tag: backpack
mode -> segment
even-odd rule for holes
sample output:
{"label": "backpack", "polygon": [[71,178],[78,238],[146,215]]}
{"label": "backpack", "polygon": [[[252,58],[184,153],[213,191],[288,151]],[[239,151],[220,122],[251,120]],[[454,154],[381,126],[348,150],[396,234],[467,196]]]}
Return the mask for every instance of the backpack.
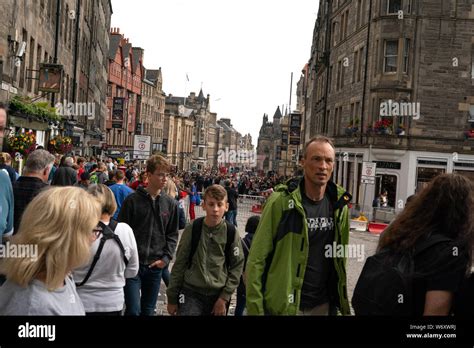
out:
{"label": "backpack", "polygon": [[[193,257],[197,249],[200,239],[203,225],[204,217],[202,217],[195,220],[192,225],[192,233],[191,248],[188,260],[188,268],[191,268],[192,262]],[[234,225],[225,220],[227,227],[227,238],[225,248],[225,260],[226,268],[230,263],[231,246],[233,242],[235,237],[236,229]]]}
{"label": "backpack", "polygon": [[93,184],[98,184],[98,177],[97,172],[95,172],[91,174],[90,177],[90,183]]}
{"label": "backpack", "polygon": [[198,192],[195,193],[196,199],[196,206],[200,206],[201,204],[201,200],[200,193]]}
{"label": "backpack", "polygon": [[356,315],[375,315],[398,316],[409,316],[413,315],[414,295],[414,281],[421,277],[415,273],[415,257],[422,252],[439,243],[453,240],[441,235],[432,235],[412,250],[402,254],[393,252],[390,248],[385,248],[376,254],[368,258],[363,268],[355,288],[352,300],[352,306]]}
{"label": "backpack", "polygon": [[99,246],[95,255],[92,263],[85,277],[81,283],[76,283],[76,287],[83,286],[87,282],[91,275],[94,268],[100,257],[103,248],[106,241],[110,239],[114,239],[118,245],[121,251],[125,265],[126,267],[129,262],[125,255],[125,250],[121,241],[118,235],[114,232],[116,228],[118,223],[114,220],[110,220],[109,225],[106,225],[99,221],[99,225],[102,229],[102,237]]}

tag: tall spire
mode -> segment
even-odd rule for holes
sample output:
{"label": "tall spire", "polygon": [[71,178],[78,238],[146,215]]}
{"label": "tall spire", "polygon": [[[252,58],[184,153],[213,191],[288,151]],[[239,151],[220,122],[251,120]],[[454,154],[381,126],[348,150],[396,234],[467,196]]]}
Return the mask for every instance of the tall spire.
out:
{"label": "tall spire", "polygon": [[273,117],[273,119],[279,118],[278,119],[282,117],[282,114],[279,106],[278,106]]}

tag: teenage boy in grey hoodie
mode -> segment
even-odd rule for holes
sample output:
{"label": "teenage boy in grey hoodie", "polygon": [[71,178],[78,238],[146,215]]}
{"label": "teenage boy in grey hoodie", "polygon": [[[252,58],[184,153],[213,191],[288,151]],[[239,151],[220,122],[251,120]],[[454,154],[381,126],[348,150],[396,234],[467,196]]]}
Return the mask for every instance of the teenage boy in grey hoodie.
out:
{"label": "teenage boy in grey hoodie", "polygon": [[147,162],[146,170],[148,178],[148,188],[139,187],[136,192],[129,195],[124,201],[118,218],[118,222],[125,222],[133,229],[137,243],[139,258],[139,271],[137,277],[126,279],[125,291],[126,315],[141,315],[150,316],[154,314],[162,276],[163,269],[168,265],[175,251],[178,238],[178,209],[177,202],[161,191],[166,183],[168,172],[170,167],[168,161],[160,155],[153,155]]}

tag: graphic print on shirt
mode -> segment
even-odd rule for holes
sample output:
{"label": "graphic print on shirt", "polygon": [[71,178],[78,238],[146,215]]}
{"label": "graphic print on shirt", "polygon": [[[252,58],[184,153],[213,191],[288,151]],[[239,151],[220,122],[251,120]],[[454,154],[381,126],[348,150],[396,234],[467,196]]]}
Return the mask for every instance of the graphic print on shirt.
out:
{"label": "graphic print on shirt", "polygon": [[333,230],[334,226],[334,222],[332,217],[321,217],[317,218],[306,218],[306,221],[309,235],[313,235],[315,232],[319,230],[319,231],[326,232],[330,230]]}

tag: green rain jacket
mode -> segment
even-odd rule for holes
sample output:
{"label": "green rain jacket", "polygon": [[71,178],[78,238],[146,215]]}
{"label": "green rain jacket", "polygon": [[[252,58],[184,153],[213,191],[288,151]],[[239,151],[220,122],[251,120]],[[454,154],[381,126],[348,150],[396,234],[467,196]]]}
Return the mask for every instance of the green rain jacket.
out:
{"label": "green rain jacket", "polygon": [[[259,225],[253,239],[246,268],[247,280],[247,295],[246,303],[248,315],[297,315],[299,310],[301,293],[308,257],[308,233],[304,208],[302,204],[301,187],[304,183],[304,179],[292,179],[287,184],[276,187],[276,192],[271,195],[265,205]],[[343,245],[345,249],[349,239],[349,222],[347,205],[351,199],[351,195],[341,187],[332,182],[328,182],[326,190],[333,211],[335,224],[335,244]],[[334,257],[334,266],[330,273],[328,288],[330,307],[336,307],[342,315],[350,315],[350,310],[346,286],[346,254],[342,257]]]}

